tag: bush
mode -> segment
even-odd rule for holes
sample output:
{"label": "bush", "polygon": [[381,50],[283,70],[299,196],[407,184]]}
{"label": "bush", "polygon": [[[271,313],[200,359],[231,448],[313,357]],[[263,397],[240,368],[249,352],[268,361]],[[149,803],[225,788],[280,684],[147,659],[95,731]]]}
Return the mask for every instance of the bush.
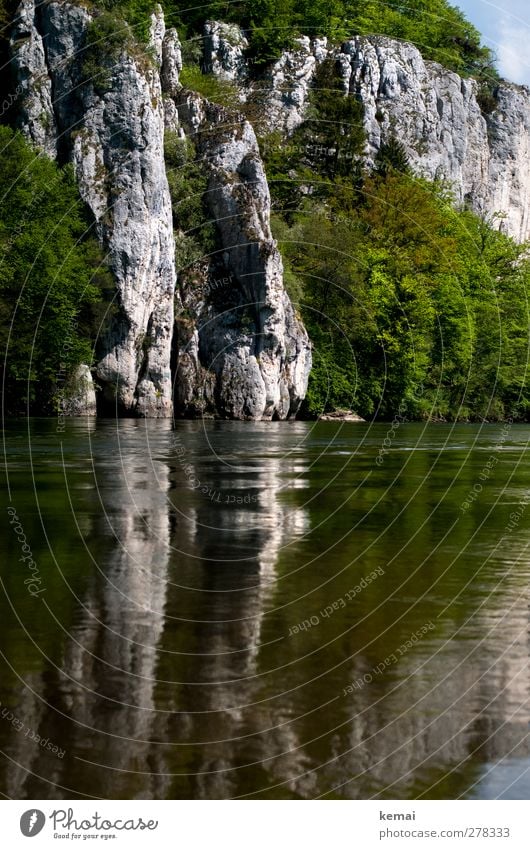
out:
{"label": "bush", "polygon": [[101,94],[108,90],[111,82],[111,68],[123,51],[130,49],[133,40],[131,31],[127,23],[122,19],[118,19],[110,12],[104,12],[93,19],[87,28],[86,43],[82,58],[82,72],[84,81],[92,84],[97,92]]}
{"label": "bush", "polygon": [[191,65],[189,66],[184,66],[179,76],[179,80],[183,87],[197,92],[212,102],[228,108],[238,108],[239,104],[238,90],[236,86],[228,81],[224,81],[211,74],[203,74],[198,67]]}
{"label": "bush", "polygon": [[176,233],[175,241],[177,270],[187,269],[216,248],[216,229],[215,222],[209,220],[208,210],[204,195],[207,190],[208,179],[203,166],[196,158],[195,148],[189,139],[180,139],[176,133],[167,132],[165,138],[165,155],[167,176],[172,203],[174,226]]}
{"label": "bush", "polygon": [[134,38],[139,42],[144,44],[148,42],[150,30],[151,16],[157,5],[155,0],[96,0],[97,5],[105,12],[107,16],[113,18],[119,31],[123,22],[126,22],[129,26],[129,33],[134,35]]}

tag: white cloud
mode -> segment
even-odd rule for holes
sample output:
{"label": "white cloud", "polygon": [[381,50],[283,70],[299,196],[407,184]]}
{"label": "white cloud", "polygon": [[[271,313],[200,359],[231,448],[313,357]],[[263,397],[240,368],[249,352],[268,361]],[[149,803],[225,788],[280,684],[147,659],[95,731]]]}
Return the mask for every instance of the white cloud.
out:
{"label": "white cloud", "polygon": [[530,84],[530,60],[529,55],[530,30],[524,26],[517,26],[502,19],[500,26],[500,35],[497,49],[499,69],[503,77],[513,82]]}
{"label": "white cloud", "polygon": [[530,85],[530,11],[528,0],[453,0],[481,32],[485,43],[493,49],[498,58],[498,66],[503,77],[515,82]]}

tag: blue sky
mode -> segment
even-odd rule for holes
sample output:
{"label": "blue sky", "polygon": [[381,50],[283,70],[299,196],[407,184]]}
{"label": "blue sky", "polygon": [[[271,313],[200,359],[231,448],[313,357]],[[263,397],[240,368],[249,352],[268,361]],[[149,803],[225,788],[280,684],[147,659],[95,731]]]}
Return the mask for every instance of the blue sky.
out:
{"label": "blue sky", "polygon": [[453,4],[459,7],[482,34],[484,43],[495,51],[498,58],[498,66],[502,75],[511,81],[530,85],[530,5],[527,0],[452,0]]}

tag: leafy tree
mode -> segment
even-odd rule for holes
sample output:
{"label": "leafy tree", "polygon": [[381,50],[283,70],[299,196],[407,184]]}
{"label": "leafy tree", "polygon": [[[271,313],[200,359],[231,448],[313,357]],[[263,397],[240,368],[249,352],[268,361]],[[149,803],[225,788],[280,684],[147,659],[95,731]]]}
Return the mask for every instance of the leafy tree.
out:
{"label": "leafy tree", "polygon": [[526,418],[530,411],[527,384],[530,267],[525,248],[467,210],[457,212],[446,189],[390,168],[364,178],[363,190],[352,204],[345,203],[346,188],[343,183],[337,197],[306,200],[295,214],[292,225],[275,226],[290,276],[297,280],[302,312],[315,346],[315,360],[307,403],[310,413],[349,405],[363,415],[477,419]]}
{"label": "leafy tree", "polygon": [[3,353],[4,403],[10,413],[24,412],[28,401],[33,412],[49,412],[59,385],[81,362],[91,363],[93,342],[103,307],[103,293],[112,285],[96,241],[87,235],[87,222],[70,168],[60,169],[46,157],[35,153],[20,135],[5,127],[0,127],[0,161],[0,342]]}
{"label": "leafy tree", "polygon": [[263,65],[277,57],[285,47],[290,45],[293,33],[294,13],[294,6],[292,0],[248,0],[246,7],[245,22],[249,28],[251,42],[250,55],[257,67]]}
{"label": "leafy tree", "polygon": [[[156,0],[96,0],[96,4],[104,13],[105,19],[109,22],[114,21],[118,39],[121,33],[126,32],[127,36],[131,30],[138,42],[145,44],[149,39],[151,16],[156,7]],[[108,38],[111,43],[113,39],[112,33],[107,33]],[[98,27],[98,19],[96,18],[93,23]],[[124,28],[125,21],[128,26]]]}
{"label": "leafy tree", "polygon": [[[182,40],[202,35],[205,20],[217,19],[240,24],[250,36],[249,56],[257,72],[293,43],[293,38],[300,35],[325,36],[337,43],[356,34],[381,34],[415,43],[426,57],[462,74],[475,76],[481,83],[481,93],[485,104],[490,106],[498,76],[491,50],[481,44],[480,34],[460,10],[445,0],[410,0],[404,5],[398,0],[329,0],[252,0],[241,1],[215,0],[209,4],[193,6],[183,0],[164,0],[163,5],[168,25],[177,26]],[[125,22],[139,44],[147,43],[150,26],[150,17],[156,6],[155,0],[95,0],[95,6],[107,15],[118,33],[123,32]],[[0,0],[0,52],[6,59],[5,31],[15,12],[16,0]],[[106,33],[109,43],[114,38],[110,33]]]}
{"label": "leafy tree", "polygon": [[396,137],[392,135],[381,146],[376,154],[374,172],[384,177],[392,171],[396,171],[405,174],[410,173],[410,168],[408,155],[404,146]]}
{"label": "leafy tree", "polygon": [[332,179],[336,177],[349,175],[364,149],[363,106],[357,99],[348,95],[344,88],[337,66],[333,60],[326,60],[318,67],[310,102],[310,114],[296,135],[300,146],[304,145],[306,153],[311,164],[320,173]]}
{"label": "leafy tree", "polygon": [[230,3],[220,0],[206,6],[191,7],[183,0],[165,0],[165,9],[172,24],[178,24],[183,38],[196,33],[201,34],[205,20],[215,18],[240,24],[250,35],[250,53],[258,73],[263,65],[276,59],[297,35],[325,36],[337,43],[356,34],[385,35],[415,43],[426,57],[462,74],[475,76],[488,87],[497,76],[491,51],[482,45],[480,35],[458,8],[443,0],[408,0],[405,5],[399,0],[388,0],[384,3],[373,0],[264,0]]}

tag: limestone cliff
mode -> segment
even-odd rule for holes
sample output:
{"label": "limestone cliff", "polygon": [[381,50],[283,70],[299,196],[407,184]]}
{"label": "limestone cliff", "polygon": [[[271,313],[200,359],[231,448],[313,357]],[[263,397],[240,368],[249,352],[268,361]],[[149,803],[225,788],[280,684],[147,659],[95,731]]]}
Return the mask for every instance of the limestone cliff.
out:
{"label": "limestone cliff", "polygon": [[[305,393],[311,361],[309,340],[283,288],[281,258],[270,232],[268,187],[252,126],[195,97],[195,112],[184,109],[187,134],[201,133],[200,153],[211,176],[210,200],[212,217],[217,221],[223,249],[223,273],[230,282],[223,293],[225,304],[200,299],[181,284],[175,296],[176,276],[172,215],[163,154],[164,124],[184,134],[177,110],[187,102],[180,95],[179,74],[182,64],[179,39],[175,30],[166,31],[161,8],[151,18],[150,44],[143,50],[132,39],[110,49],[103,38],[96,66],[91,65],[91,26],[99,20],[83,6],[54,1],[36,6],[34,0],[22,0],[11,38],[14,71],[24,91],[19,117],[20,127],[30,140],[50,156],[73,162],[81,195],[91,210],[116,283],[116,314],[100,341],[95,377],[102,390],[103,409],[145,416],[169,416],[172,411],[172,349],[175,297],[178,317],[173,348],[177,413],[210,412],[233,418],[284,418],[295,413]],[[215,72],[230,59],[219,45],[219,28],[227,38],[229,27],[213,26],[208,32],[209,53]],[[192,320],[182,321],[182,299]]]}
{"label": "limestone cliff", "polygon": [[[218,106],[181,86],[182,53],[177,31],[166,29],[161,7],[151,16],[149,42],[141,46],[128,30],[120,42],[97,34],[101,13],[72,2],[21,0],[11,34],[12,66],[21,97],[18,120],[23,133],[48,156],[73,163],[82,197],[90,211],[116,284],[112,315],[100,336],[94,373],[100,411],[159,417],[208,413],[235,418],[285,418],[295,414],[306,391],[311,359],[310,340],[284,288],[282,261],[271,233],[269,189],[252,124],[238,112]],[[467,203],[521,241],[530,236],[530,90],[502,83],[496,94],[496,108],[486,116],[480,108],[476,83],[425,60],[414,46],[384,37],[356,37],[336,48],[323,39],[302,38],[256,81],[246,58],[248,40],[236,25],[209,21],[204,29],[202,70],[236,86],[240,102],[254,101],[245,114],[255,116],[261,131],[278,131],[288,136],[304,120],[317,67],[327,58],[334,59],[341,71],[345,93],[363,102],[368,166],[383,143],[395,134],[405,146],[413,169],[430,179],[444,178],[452,184],[457,203]],[[217,224],[218,250],[195,266],[193,274],[175,267],[174,220],[164,158],[164,134],[168,131],[193,140],[201,166],[208,177],[208,215]],[[70,410],[94,412],[93,390],[89,401],[72,398]]]}
{"label": "limestone cliff", "polygon": [[85,7],[56,2],[35,5],[33,0],[23,0],[11,39],[14,71],[25,88],[19,124],[27,136],[50,155],[73,162],[82,198],[92,212],[99,237],[108,254],[108,261],[116,283],[115,316],[101,343],[96,373],[107,407],[118,412],[150,416],[165,416],[171,413],[171,390],[170,359],[175,281],[174,250],[170,202],[163,157],[163,113],[159,73],[164,25],[161,16],[152,16],[151,61],[134,57],[125,49],[102,56],[99,76],[86,78],[87,35],[92,18]]}
{"label": "limestone cliff", "polygon": [[[530,237],[530,89],[502,82],[496,93],[496,109],[484,115],[477,99],[477,83],[471,79],[465,79],[433,62],[426,61],[414,45],[381,36],[353,38],[338,47],[330,47],[324,39],[303,37],[270,68],[263,80],[245,87],[245,99],[258,99],[267,130],[290,134],[306,117],[310,90],[319,64],[328,57],[336,60],[341,71],[345,92],[358,98],[364,106],[364,122],[367,139],[366,160],[370,165],[382,143],[394,134],[405,145],[413,170],[429,179],[443,178],[450,182],[457,201],[469,203],[476,212],[490,219],[497,214],[500,225],[519,242]],[[239,48],[224,42],[219,31],[215,62],[208,54],[204,63],[220,76],[229,68],[238,67],[238,79],[244,79]],[[204,49],[211,49],[208,39]]]}
{"label": "limestone cliff", "polygon": [[[253,128],[243,116],[210,103],[194,93],[184,91],[172,103],[179,117],[179,125],[175,123],[173,107],[168,112],[169,127],[183,130],[195,140],[201,163],[209,175],[207,198],[211,217],[216,221],[219,233],[219,250],[205,265],[199,286],[185,286],[180,295],[192,322],[177,323],[178,334],[177,391],[178,411],[187,412],[194,407],[199,410],[208,405],[225,416],[241,419],[284,419],[296,412],[305,394],[311,362],[310,344],[305,330],[284,289],[282,260],[270,230],[270,199],[268,186]],[[193,374],[202,375],[199,380],[190,378]]]}

